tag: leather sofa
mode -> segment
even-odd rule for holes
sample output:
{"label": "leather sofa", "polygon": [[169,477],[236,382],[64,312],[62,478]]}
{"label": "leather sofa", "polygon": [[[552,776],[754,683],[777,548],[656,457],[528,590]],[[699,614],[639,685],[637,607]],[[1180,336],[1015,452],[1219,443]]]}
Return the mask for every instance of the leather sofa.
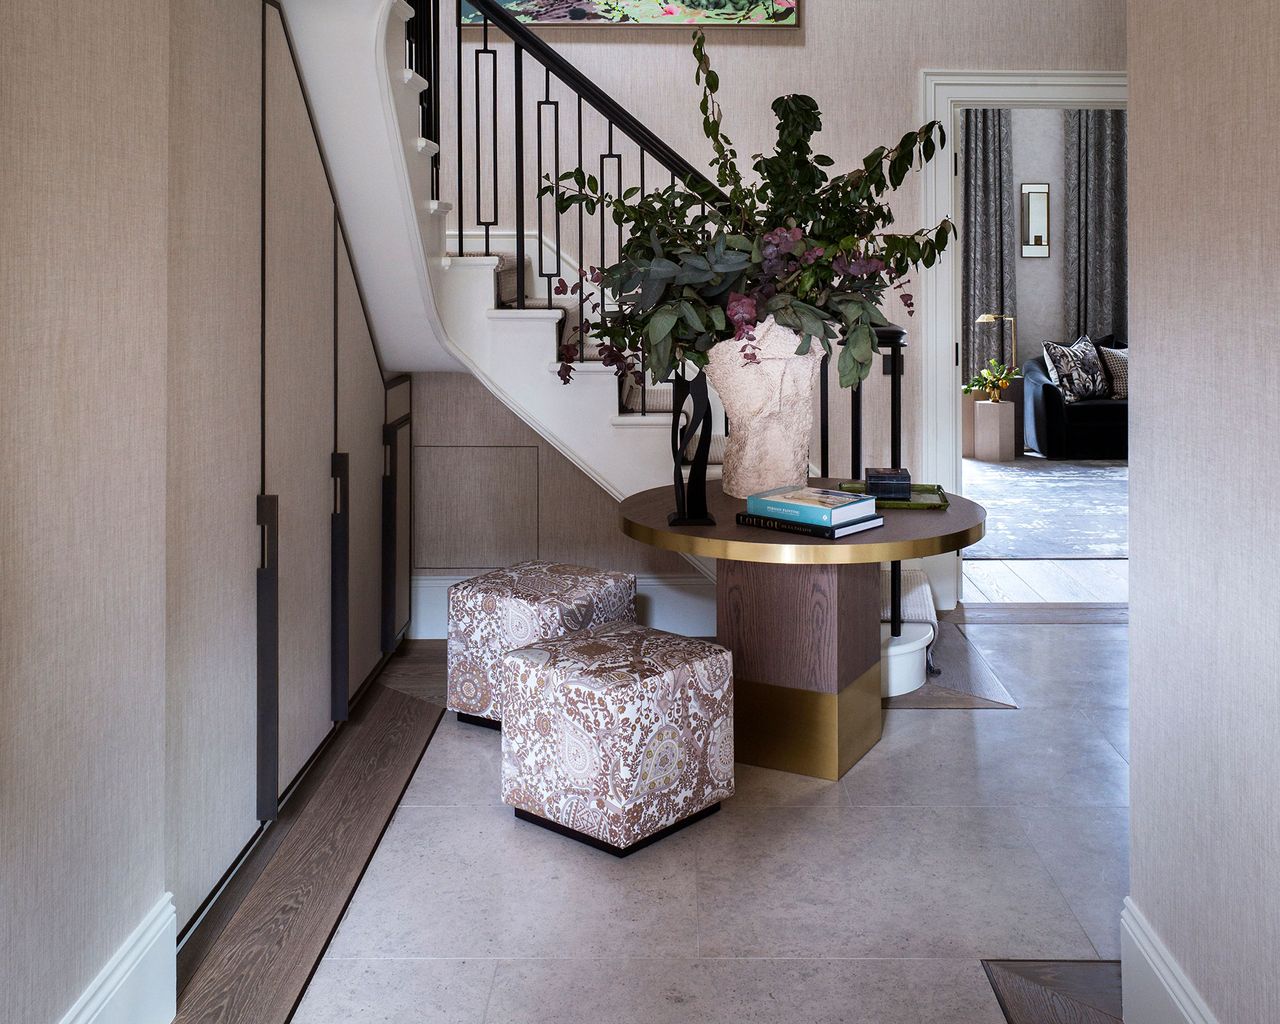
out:
{"label": "leather sofa", "polygon": [[1042,355],[1025,362],[1022,367],[1024,378],[1024,411],[1025,446],[1050,459],[1127,459],[1128,416],[1126,399],[1094,399],[1067,403],[1061,389],[1050,380],[1045,359]]}

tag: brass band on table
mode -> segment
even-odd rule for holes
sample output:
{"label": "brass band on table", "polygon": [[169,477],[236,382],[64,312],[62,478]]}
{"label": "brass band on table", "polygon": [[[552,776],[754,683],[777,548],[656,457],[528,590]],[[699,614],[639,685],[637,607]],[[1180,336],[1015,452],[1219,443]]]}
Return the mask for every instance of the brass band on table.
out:
{"label": "brass band on table", "polygon": [[[809,565],[864,563],[902,561],[956,551],[980,541],[985,533],[983,522],[949,533],[928,537],[881,542],[860,542],[856,544],[842,544],[837,541],[805,544],[749,541],[717,536],[702,536],[639,523],[623,516],[622,531],[633,539],[654,547],[679,553],[717,559],[782,564]],[[909,514],[941,516],[946,513],[920,512]]]}

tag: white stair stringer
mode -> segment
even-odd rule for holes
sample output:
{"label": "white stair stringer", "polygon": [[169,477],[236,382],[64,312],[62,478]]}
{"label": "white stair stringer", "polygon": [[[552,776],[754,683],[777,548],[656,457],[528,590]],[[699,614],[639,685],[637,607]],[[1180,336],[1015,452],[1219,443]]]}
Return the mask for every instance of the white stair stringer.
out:
{"label": "white stair stringer", "polygon": [[419,216],[431,194],[431,161],[438,147],[419,135],[419,94],[424,80],[405,72],[405,22],[414,12],[404,0],[281,0],[282,12],[353,255],[383,367],[390,371],[458,371],[462,369],[438,315]]}

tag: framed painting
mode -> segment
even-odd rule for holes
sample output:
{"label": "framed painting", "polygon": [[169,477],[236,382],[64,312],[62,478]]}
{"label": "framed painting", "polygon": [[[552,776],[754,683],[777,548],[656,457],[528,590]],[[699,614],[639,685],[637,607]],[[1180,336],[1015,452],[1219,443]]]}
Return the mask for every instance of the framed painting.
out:
{"label": "framed painting", "polygon": [[[502,6],[521,21],[533,25],[564,26],[572,25],[595,26],[627,25],[632,26],[661,26],[687,28],[695,26],[794,27],[798,25],[799,0],[500,0]],[[461,5],[462,25],[481,24],[483,16],[464,0]]]}

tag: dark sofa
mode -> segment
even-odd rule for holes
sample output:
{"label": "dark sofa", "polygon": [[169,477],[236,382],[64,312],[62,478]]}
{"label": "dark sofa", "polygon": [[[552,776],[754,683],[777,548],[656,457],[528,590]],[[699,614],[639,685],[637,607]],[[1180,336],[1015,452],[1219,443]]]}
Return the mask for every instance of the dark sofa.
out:
{"label": "dark sofa", "polygon": [[1050,379],[1045,360],[1042,355],[1023,363],[1025,445],[1050,459],[1126,459],[1128,434],[1127,399],[1096,399],[1067,403],[1062,392]]}

